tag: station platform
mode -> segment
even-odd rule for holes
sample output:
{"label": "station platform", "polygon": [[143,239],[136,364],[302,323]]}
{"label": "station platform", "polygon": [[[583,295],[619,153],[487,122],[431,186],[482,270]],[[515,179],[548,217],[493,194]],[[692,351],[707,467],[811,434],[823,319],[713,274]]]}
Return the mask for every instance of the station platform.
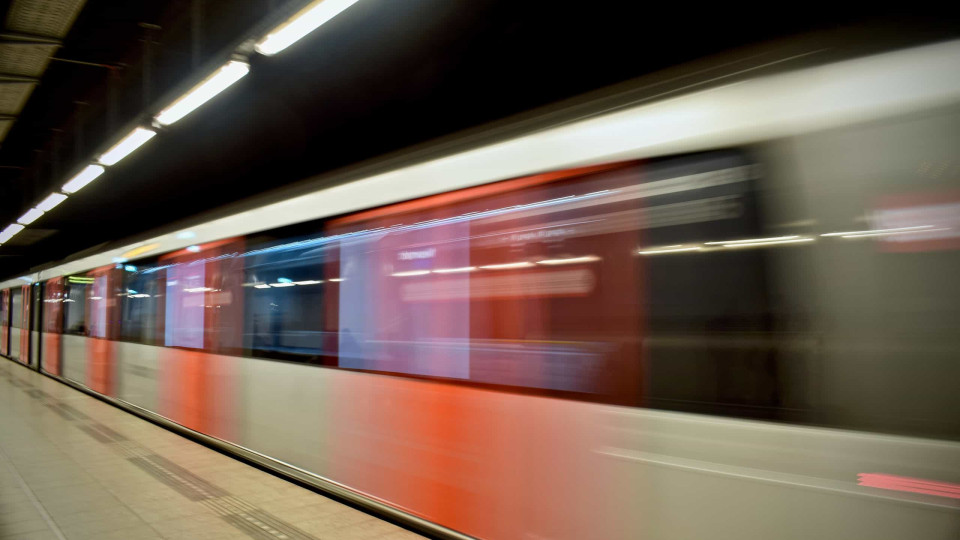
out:
{"label": "station platform", "polygon": [[172,539],[191,538],[214,539],[240,538],[303,540],[317,538],[398,540],[420,538],[417,534],[284,480],[194,442],[5,359],[0,359],[0,539]]}

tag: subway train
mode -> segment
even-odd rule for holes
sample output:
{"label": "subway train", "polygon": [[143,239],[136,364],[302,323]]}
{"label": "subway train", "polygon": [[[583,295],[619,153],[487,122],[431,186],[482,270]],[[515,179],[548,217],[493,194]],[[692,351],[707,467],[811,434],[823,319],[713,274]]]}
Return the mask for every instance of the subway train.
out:
{"label": "subway train", "polygon": [[171,228],[3,282],[1,354],[87,392],[228,452],[441,537],[543,539],[606,538],[700,539],[785,538],[953,539],[960,537],[960,71],[960,40],[853,53],[796,48],[662,73],[511,121],[321,177],[310,190],[251,203],[236,212]]}

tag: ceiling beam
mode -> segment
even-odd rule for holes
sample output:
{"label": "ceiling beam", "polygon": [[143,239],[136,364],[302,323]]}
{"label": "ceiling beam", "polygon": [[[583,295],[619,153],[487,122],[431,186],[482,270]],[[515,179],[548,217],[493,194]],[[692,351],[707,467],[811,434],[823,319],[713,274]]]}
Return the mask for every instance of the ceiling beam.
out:
{"label": "ceiling beam", "polygon": [[33,45],[51,45],[62,46],[62,41],[58,39],[45,36],[12,32],[0,32],[0,43],[6,44]]}
{"label": "ceiling beam", "polygon": [[33,84],[39,83],[39,78],[27,76],[20,75],[8,74],[0,73],[0,84],[32,83]]}

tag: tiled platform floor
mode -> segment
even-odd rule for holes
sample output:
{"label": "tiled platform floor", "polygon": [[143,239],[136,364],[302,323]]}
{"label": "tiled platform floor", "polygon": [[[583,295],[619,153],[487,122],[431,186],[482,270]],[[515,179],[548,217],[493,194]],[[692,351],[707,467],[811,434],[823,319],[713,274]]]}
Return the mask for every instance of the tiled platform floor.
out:
{"label": "tiled platform floor", "polygon": [[0,539],[216,539],[239,538],[304,540],[309,538],[398,540],[420,538],[415,534],[234,460],[0,357]]}

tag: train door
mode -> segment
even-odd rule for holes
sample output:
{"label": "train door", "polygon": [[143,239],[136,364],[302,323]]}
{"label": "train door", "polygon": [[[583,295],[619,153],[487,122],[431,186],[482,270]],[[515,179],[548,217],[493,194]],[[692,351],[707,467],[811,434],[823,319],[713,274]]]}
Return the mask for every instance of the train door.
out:
{"label": "train door", "polygon": [[10,313],[10,290],[2,290],[0,293],[0,355],[6,356],[10,356],[9,343],[9,339],[10,331],[9,327]]}
{"label": "train door", "polygon": [[29,317],[29,333],[30,337],[29,356],[29,365],[39,371],[41,358],[41,336],[40,332],[41,328],[42,304],[42,283],[36,282],[30,288],[30,297],[28,319]]}
{"label": "train door", "polygon": [[10,297],[9,314],[8,318],[9,324],[9,357],[16,361],[22,362],[27,348],[25,345],[23,337],[24,327],[24,319],[23,314],[24,298],[23,287],[15,287],[9,290]]}
{"label": "train door", "polygon": [[65,291],[64,278],[54,278],[46,282],[42,288],[43,299],[42,318],[43,324],[42,328],[43,338],[42,370],[55,375],[62,375],[61,363],[62,364],[64,308]]}

